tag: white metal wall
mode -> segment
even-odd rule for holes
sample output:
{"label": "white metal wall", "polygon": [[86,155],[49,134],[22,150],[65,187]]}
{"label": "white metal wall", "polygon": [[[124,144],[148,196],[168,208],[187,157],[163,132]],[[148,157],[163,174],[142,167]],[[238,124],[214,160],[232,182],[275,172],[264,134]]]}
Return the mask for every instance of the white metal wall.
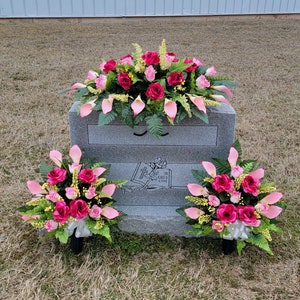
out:
{"label": "white metal wall", "polygon": [[218,15],[255,14],[279,14],[300,13],[300,0],[0,0],[0,18],[39,18],[96,17],[113,17],[136,16],[177,16]]}

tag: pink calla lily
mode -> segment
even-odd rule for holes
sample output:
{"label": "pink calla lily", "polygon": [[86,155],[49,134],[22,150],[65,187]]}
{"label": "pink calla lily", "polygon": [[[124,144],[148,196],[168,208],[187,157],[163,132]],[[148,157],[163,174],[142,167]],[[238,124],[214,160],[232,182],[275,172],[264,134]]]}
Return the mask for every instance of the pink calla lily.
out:
{"label": "pink calla lily", "polygon": [[216,167],[210,162],[206,161],[202,161],[201,163],[204,168],[209,175],[214,178],[215,176],[216,178]]}
{"label": "pink calla lily", "polygon": [[77,89],[81,88],[85,88],[87,86],[84,84],[80,83],[76,83],[72,85],[71,88],[67,93],[69,95],[70,95],[74,94],[77,90]]}
{"label": "pink calla lily", "polygon": [[141,98],[140,95],[132,102],[131,107],[134,113],[134,117],[136,116],[144,109],[145,105],[144,100],[143,102]]}
{"label": "pink calla lily", "polygon": [[104,173],[107,169],[102,167],[96,167],[98,168],[94,168],[93,171],[94,175],[97,177],[98,177]]}
{"label": "pink calla lily", "polygon": [[242,167],[235,165],[237,164],[237,160],[239,155],[237,150],[233,147],[231,147],[230,150],[228,158],[228,161],[231,167],[231,175],[235,178],[236,178],[242,175],[244,170],[243,169]]}
{"label": "pink calla lily", "polygon": [[113,100],[113,95],[109,95],[109,97],[105,99],[103,99],[102,104],[102,112],[105,114],[109,113],[112,109],[113,102],[114,98]]}
{"label": "pink calla lily", "polygon": [[177,107],[176,102],[168,99],[165,99],[164,106],[164,111],[169,118],[170,118],[173,122],[175,118],[177,113]]}
{"label": "pink calla lily", "polygon": [[28,180],[27,181],[26,180],[27,186],[30,192],[34,195],[43,194],[47,194],[47,191],[44,189],[42,187],[38,182]]}
{"label": "pink calla lily", "polygon": [[88,115],[92,112],[93,108],[96,104],[95,105],[95,100],[91,100],[93,101],[90,101],[82,105],[81,104],[80,111],[80,117],[84,117]]}
{"label": "pink calla lily", "polygon": [[217,101],[222,102],[228,105],[230,105],[229,101],[223,96],[221,95],[210,95],[210,97]]}
{"label": "pink calla lily", "polygon": [[49,158],[50,156],[50,158],[57,166],[61,167],[62,161],[62,155],[59,151],[55,150],[51,150],[50,153]]}
{"label": "pink calla lily", "polygon": [[75,164],[79,164],[82,154],[81,150],[78,145],[74,145],[70,148],[69,155],[72,159]]}
{"label": "pink calla lily", "polygon": [[230,89],[227,87],[223,85],[219,86],[213,86],[213,89],[219,91],[223,92],[224,93],[230,98],[234,97],[233,96],[233,95]]}
{"label": "pink calla lily", "polygon": [[116,209],[115,209],[111,207],[107,206],[102,209],[101,214],[102,215],[107,218],[109,219],[113,219],[121,215],[120,214]]}
{"label": "pink calla lily", "polygon": [[264,177],[264,168],[260,168],[258,169],[253,171],[248,174],[250,176],[254,178],[259,180],[260,179]]}
{"label": "pink calla lily", "polygon": [[206,106],[205,106],[203,97],[199,96],[193,96],[189,94],[190,95],[188,95],[190,99],[193,103],[199,110],[204,112],[206,115]]}
{"label": "pink calla lily", "polygon": [[263,198],[255,207],[258,212],[263,215],[270,219],[276,218],[282,211],[282,208],[275,205],[271,205],[277,203],[283,196],[283,194],[279,192],[272,192],[272,193]]}
{"label": "pink calla lily", "polygon": [[208,194],[208,193],[207,189],[202,186],[199,184],[187,184],[188,189],[190,193],[194,196],[207,196]]}
{"label": "pink calla lily", "polygon": [[203,214],[205,213],[201,210],[195,207],[192,207],[184,209],[184,211],[189,218],[193,219],[197,219]]}
{"label": "pink calla lily", "polygon": [[230,150],[228,158],[228,161],[232,169],[233,168],[236,166],[236,165],[238,157],[238,151],[233,147],[231,147]]}
{"label": "pink calla lily", "polygon": [[103,192],[108,195],[111,196],[113,195],[117,186],[117,184],[107,184],[109,185],[105,185],[102,189],[101,192]]}

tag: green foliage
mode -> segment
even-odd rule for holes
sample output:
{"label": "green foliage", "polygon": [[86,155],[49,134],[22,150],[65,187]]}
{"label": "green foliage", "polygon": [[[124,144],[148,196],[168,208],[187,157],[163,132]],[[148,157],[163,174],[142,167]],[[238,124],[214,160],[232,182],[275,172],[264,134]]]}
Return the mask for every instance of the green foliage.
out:
{"label": "green foliage", "polygon": [[226,174],[230,172],[231,168],[229,163],[228,160],[213,158],[212,160],[215,166],[216,166],[217,172],[219,174],[221,174],[226,173]]}
{"label": "green foliage", "polygon": [[238,139],[236,140],[235,140],[232,146],[238,151],[239,157],[240,159],[242,156],[242,150],[241,145]]}
{"label": "green foliage", "polygon": [[241,240],[237,240],[237,252],[239,256],[240,256],[243,249],[246,245],[245,241]]}
{"label": "green foliage", "polygon": [[68,240],[69,234],[68,236],[68,232],[63,229],[59,229],[61,230],[56,230],[55,235],[55,236],[61,243],[66,244]]}
{"label": "green foliage", "polygon": [[205,177],[206,178],[208,176],[207,172],[203,170],[196,170],[194,169],[191,171],[193,176],[198,183],[203,183]]}
{"label": "green foliage", "polygon": [[156,114],[149,116],[145,118],[145,119],[147,126],[148,129],[151,134],[158,138],[160,138],[163,130],[163,126],[162,119]]}
{"label": "green foliage", "polygon": [[244,172],[244,173],[248,173],[254,170],[257,163],[257,161],[253,160],[245,160],[241,162],[240,165],[243,168]]}
{"label": "green foliage", "polygon": [[40,166],[40,173],[44,181],[45,180],[47,179],[47,175],[52,169],[52,167],[47,164],[43,162],[42,162]]}
{"label": "green foliage", "polygon": [[208,117],[208,115],[201,111],[196,108],[197,107],[192,106],[191,109],[192,114],[196,117],[200,119],[206,124],[210,123],[209,122]]}
{"label": "green foliage", "polygon": [[186,64],[184,63],[184,59],[182,59],[177,62],[173,63],[172,64],[169,68],[169,71],[172,72],[178,72],[178,73],[182,72],[188,67],[192,65],[192,63],[188,64]]}
{"label": "green foliage", "polygon": [[269,246],[268,240],[266,239],[264,235],[260,234],[258,234],[250,237],[246,240],[247,242],[259,247],[260,248],[266,251],[268,254],[273,255],[273,253]]}
{"label": "green foliage", "polygon": [[110,227],[106,224],[102,224],[102,227],[101,225],[99,229],[97,226],[97,223],[98,221],[90,219],[86,222],[86,224],[87,228],[94,234],[99,234],[103,236],[110,242],[112,242],[112,239],[110,233]]}
{"label": "green foliage", "polygon": [[218,79],[214,79],[213,81],[213,85],[217,86],[222,85],[229,87],[233,87],[238,86],[238,84],[230,80],[226,79],[216,78]]}
{"label": "green foliage", "polygon": [[75,95],[75,101],[81,101],[81,98],[85,96],[84,95],[88,93],[88,90],[85,86],[84,88],[80,88],[76,90]]}
{"label": "green foliage", "polygon": [[102,112],[99,113],[98,121],[98,125],[101,126],[106,125],[110,123],[115,119],[117,115],[116,112],[112,111],[110,112],[106,114],[105,114]]}

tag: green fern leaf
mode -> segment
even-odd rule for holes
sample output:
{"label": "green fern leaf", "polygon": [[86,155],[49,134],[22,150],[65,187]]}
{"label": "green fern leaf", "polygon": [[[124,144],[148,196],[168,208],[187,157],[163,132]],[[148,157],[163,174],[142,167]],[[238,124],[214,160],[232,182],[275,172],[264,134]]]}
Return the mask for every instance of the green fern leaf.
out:
{"label": "green fern leaf", "polygon": [[155,114],[150,116],[149,116],[145,118],[145,119],[147,126],[148,129],[151,134],[157,138],[160,138],[162,134],[163,128],[162,119],[158,116]]}
{"label": "green fern leaf", "polygon": [[273,253],[269,246],[268,240],[261,234],[257,234],[259,235],[254,235],[248,238],[246,241],[266,251],[268,254],[273,255]]}
{"label": "green fern leaf", "polygon": [[52,169],[52,167],[47,164],[43,162],[42,162],[40,166],[40,173],[44,181],[45,180],[47,179],[47,175]]}
{"label": "green fern leaf", "polygon": [[237,240],[237,252],[240,257],[242,250],[246,245],[246,243],[242,240]]}
{"label": "green fern leaf", "polygon": [[229,173],[231,169],[230,165],[228,161],[224,159],[220,159],[214,158],[212,160],[213,162],[216,167],[218,174]]}
{"label": "green fern leaf", "polygon": [[254,170],[255,167],[257,163],[257,161],[253,160],[245,160],[241,162],[240,165],[243,168],[244,172],[244,173],[248,173]]}
{"label": "green fern leaf", "polygon": [[239,156],[240,160],[242,156],[242,150],[241,145],[239,141],[240,140],[235,140],[235,141],[232,146],[238,151]]}
{"label": "green fern leaf", "polygon": [[206,178],[208,176],[206,172],[207,171],[201,170],[192,170],[192,174],[195,179],[199,184],[203,184],[204,180],[204,178]]}
{"label": "green fern leaf", "polygon": [[194,116],[200,119],[206,124],[208,124],[209,123],[208,116],[209,115],[205,114],[197,109],[198,108],[192,107],[191,106],[191,111]]}
{"label": "green fern leaf", "polygon": [[99,113],[98,121],[98,125],[101,126],[106,125],[110,123],[116,118],[117,114],[113,111],[109,112],[111,113],[104,114],[103,112]]}
{"label": "green fern leaf", "polygon": [[193,116],[192,115],[191,112],[191,108],[188,102],[186,97],[183,94],[182,96],[176,97],[174,100],[178,101],[182,106],[185,110],[189,117]]}

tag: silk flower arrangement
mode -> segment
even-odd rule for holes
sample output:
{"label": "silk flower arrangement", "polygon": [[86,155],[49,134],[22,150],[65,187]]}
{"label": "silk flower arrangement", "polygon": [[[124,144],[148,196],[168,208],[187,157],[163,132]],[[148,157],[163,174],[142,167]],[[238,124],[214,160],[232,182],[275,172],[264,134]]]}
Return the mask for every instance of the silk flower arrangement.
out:
{"label": "silk flower arrangement", "polygon": [[63,159],[60,151],[54,150],[50,151],[50,158],[57,166],[53,168],[44,163],[40,166],[40,171],[44,181],[42,184],[31,180],[27,180],[27,184],[29,191],[33,194],[33,198],[24,205],[18,209],[21,218],[26,222],[37,228],[42,228],[48,232],[47,237],[54,236],[62,243],[67,243],[69,237],[75,232],[76,237],[85,237],[95,234],[99,234],[111,241],[110,227],[116,226],[121,217],[121,213],[111,206],[114,202],[112,197],[117,187],[121,187],[126,181],[107,181],[104,176],[108,169],[103,167],[104,163],[96,163],[90,166],[84,164],[81,160],[82,153],[78,145],[73,145],[70,150],[68,159]]}
{"label": "silk flower arrangement", "polygon": [[287,205],[282,199],[283,193],[276,191],[274,183],[262,183],[265,171],[263,167],[257,167],[257,162],[254,160],[241,160],[242,151],[239,143],[237,140],[234,145],[230,148],[228,159],[213,159],[213,163],[206,161],[202,161],[201,164],[204,170],[193,170],[192,172],[194,177],[199,183],[188,183],[187,187],[191,195],[185,196],[189,203],[184,207],[176,210],[187,219],[187,223],[194,228],[186,233],[196,235],[202,235],[217,236],[229,240],[237,240],[237,249],[239,256],[247,243],[253,244],[261,248],[272,255],[273,253],[269,246],[269,242],[272,241],[271,231],[278,232],[282,231],[277,225],[276,219]]}

